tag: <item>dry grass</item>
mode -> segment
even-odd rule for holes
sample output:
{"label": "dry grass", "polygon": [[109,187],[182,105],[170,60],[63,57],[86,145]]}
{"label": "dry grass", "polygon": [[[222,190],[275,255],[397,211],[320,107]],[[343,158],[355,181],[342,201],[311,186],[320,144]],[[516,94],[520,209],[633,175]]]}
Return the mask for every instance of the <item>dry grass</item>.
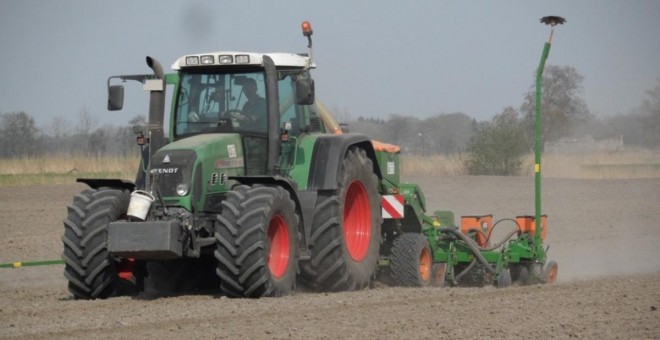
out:
{"label": "dry grass", "polygon": [[466,175],[467,173],[463,165],[463,159],[458,155],[435,155],[423,157],[418,155],[401,155],[400,160],[400,170],[402,175],[414,175],[437,176],[455,176]]}
{"label": "dry grass", "polygon": [[[542,177],[555,178],[604,179],[651,178],[660,178],[660,151],[640,150],[630,150],[628,151],[606,152],[587,154],[545,154],[542,159]],[[401,155],[401,171],[403,175],[447,176],[468,175],[463,166],[463,159],[458,156],[436,156],[424,157],[412,155]],[[528,155],[523,162],[523,176],[534,176],[534,155]]]}
{"label": "dry grass", "polygon": [[44,157],[40,158],[0,159],[0,185],[58,184],[69,183],[74,183],[76,178],[117,178],[134,180],[139,164],[139,157],[107,157],[103,158],[93,157]]}
{"label": "dry grass", "polygon": [[[642,150],[633,150],[629,151],[605,152],[587,154],[547,154],[542,157],[542,173],[544,177],[590,179],[619,179],[642,178],[660,178],[660,151]],[[525,161],[527,175],[533,175],[533,156]]]}
{"label": "dry grass", "polygon": [[[99,158],[77,157],[43,157],[45,158],[0,159],[0,185],[18,185],[74,183],[76,178],[117,178],[133,180],[140,162],[138,157],[115,157]],[[630,151],[609,152],[589,154],[545,154],[542,160],[542,177],[553,178],[606,179],[649,178],[660,178],[660,151],[634,150]],[[439,176],[459,176],[467,174],[463,166],[463,160],[459,155],[449,156],[436,155],[425,157],[413,155],[401,155],[401,174],[406,175]],[[529,155],[524,161],[523,176],[533,176],[533,156]]]}

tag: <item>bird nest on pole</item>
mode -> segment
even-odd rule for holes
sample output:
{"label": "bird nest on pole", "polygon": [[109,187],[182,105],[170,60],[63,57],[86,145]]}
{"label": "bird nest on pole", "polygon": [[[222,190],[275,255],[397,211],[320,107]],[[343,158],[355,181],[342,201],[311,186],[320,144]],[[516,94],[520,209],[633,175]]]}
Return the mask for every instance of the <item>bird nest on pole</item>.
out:
{"label": "bird nest on pole", "polygon": [[546,16],[540,19],[541,24],[542,23],[553,26],[553,27],[559,24],[563,24],[566,22],[565,18],[558,16]]}

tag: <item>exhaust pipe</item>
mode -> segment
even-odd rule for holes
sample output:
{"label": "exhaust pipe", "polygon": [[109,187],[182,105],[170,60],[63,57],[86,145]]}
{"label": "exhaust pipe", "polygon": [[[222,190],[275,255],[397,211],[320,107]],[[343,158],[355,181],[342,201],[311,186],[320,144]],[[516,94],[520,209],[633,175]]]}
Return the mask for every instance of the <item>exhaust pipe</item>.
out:
{"label": "exhaust pipe", "polygon": [[154,90],[150,91],[150,100],[148,124],[148,128],[150,139],[150,154],[152,154],[159,149],[165,144],[164,135],[164,119],[165,97],[165,93],[164,74],[162,65],[155,59],[147,55],[146,60],[147,65],[153,70],[155,78],[159,79],[163,82],[161,91]]}
{"label": "exhaust pipe", "polygon": [[269,56],[263,55],[263,62],[266,74],[266,93],[268,100],[268,105],[267,109],[268,115],[267,123],[268,127],[268,144],[267,148],[268,152],[267,163],[267,174],[272,176],[279,175],[279,169],[278,162],[280,151],[280,139],[279,116],[279,101],[277,79],[277,73],[274,62]]}

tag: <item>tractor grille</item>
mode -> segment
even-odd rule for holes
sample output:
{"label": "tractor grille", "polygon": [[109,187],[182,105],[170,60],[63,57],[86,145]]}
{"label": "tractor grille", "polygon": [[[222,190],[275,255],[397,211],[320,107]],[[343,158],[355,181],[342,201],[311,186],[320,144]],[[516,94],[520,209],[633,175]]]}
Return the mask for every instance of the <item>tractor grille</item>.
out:
{"label": "tractor grille", "polygon": [[176,191],[177,186],[181,184],[187,184],[189,189],[188,194],[192,188],[190,186],[192,179],[192,172],[196,159],[196,153],[192,150],[169,150],[157,152],[152,158],[151,163],[151,168],[150,172],[155,180],[155,183],[163,196],[177,196]]}

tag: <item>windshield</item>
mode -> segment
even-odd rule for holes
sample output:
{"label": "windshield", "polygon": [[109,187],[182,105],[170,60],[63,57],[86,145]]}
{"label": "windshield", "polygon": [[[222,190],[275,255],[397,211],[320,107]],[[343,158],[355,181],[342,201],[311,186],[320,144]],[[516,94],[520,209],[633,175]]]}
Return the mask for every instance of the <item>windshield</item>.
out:
{"label": "windshield", "polygon": [[189,135],[201,133],[234,131],[243,132],[266,133],[267,125],[267,108],[265,96],[265,77],[263,72],[227,73],[182,73],[176,107],[174,131],[176,136]]}

